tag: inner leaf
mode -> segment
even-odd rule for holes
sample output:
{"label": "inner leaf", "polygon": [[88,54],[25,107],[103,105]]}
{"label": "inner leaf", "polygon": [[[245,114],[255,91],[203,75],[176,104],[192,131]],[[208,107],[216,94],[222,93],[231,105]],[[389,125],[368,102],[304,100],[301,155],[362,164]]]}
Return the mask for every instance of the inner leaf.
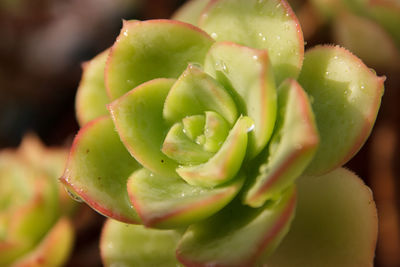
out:
{"label": "inner leaf", "polygon": [[182,122],[183,124],[185,134],[192,140],[194,141],[199,136],[203,133],[205,124],[205,119],[204,115],[192,115],[194,116],[190,116],[183,118]]}
{"label": "inner leaf", "polygon": [[170,158],[183,165],[190,164],[197,164],[205,162],[214,154],[204,150],[203,146],[200,145],[194,142],[186,135],[184,131],[184,127],[182,123],[175,123],[171,128],[168,133],[163,144],[162,148],[162,152]]}
{"label": "inner leaf", "polygon": [[220,85],[217,81],[197,67],[193,65],[189,65],[187,69],[183,73],[172,87],[165,102],[163,113],[164,118],[171,124],[180,121],[187,116],[204,114],[205,111],[213,111],[218,113],[228,121],[232,125],[233,125],[238,115],[235,103],[224,87]]}
{"label": "inner leaf", "polygon": [[240,117],[226,139],[219,151],[205,163],[199,165],[189,166],[179,166],[176,170],[181,177],[190,184],[205,187],[214,187],[230,180],[236,175],[241,167],[244,158],[246,154],[247,144],[247,134],[254,122],[248,117]]}
{"label": "inner leaf", "polygon": [[228,135],[230,129],[229,125],[224,118],[217,113],[210,111],[206,111],[206,119],[205,128],[204,132],[206,140],[204,146],[205,150],[213,152],[217,152],[222,145]]}
{"label": "inner leaf", "polygon": [[220,42],[214,44],[210,49],[206,57],[205,64],[205,71],[218,80],[225,88],[229,89],[235,100],[241,113],[246,115],[253,119],[254,123],[254,128],[249,135],[249,157],[254,157],[264,148],[271,136],[276,118],[276,89],[271,65],[267,51],[254,49],[229,42]]}
{"label": "inner leaf", "polygon": [[276,127],[273,136],[269,145],[269,151],[265,157],[265,161],[260,167],[255,180],[246,193],[245,198],[245,203],[251,206],[256,207],[262,206],[267,200],[279,198],[282,191],[294,183],[296,178],[300,175],[312,158],[316,150],[319,140],[318,134],[311,107],[306,94],[297,82],[291,79],[287,79],[279,88],[278,101],[279,113]]}

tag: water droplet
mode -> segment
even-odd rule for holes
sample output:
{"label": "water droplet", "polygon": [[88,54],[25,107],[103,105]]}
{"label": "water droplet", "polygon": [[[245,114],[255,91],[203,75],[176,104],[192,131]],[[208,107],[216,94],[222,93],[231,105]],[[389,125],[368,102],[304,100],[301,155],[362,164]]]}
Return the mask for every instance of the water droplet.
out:
{"label": "water droplet", "polygon": [[257,55],[253,55],[253,59],[256,60],[258,60],[258,56]]}
{"label": "water droplet", "polygon": [[247,130],[247,132],[250,132],[254,130],[255,126],[253,123]]}
{"label": "water droplet", "polygon": [[185,193],[183,191],[180,195],[181,197],[185,197]]}
{"label": "water droplet", "polygon": [[74,200],[78,202],[83,202],[83,200],[81,198],[71,191],[67,189],[66,190],[67,192],[70,197]]}
{"label": "water droplet", "polygon": [[305,47],[307,45],[307,41],[305,41],[304,44]]}
{"label": "water droplet", "polygon": [[278,3],[276,6],[277,10],[279,7],[280,9],[281,3]]}
{"label": "water droplet", "polygon": [[349,90],[347,88],[344,92],[344,95],[348,95],[349,94]]}
{"label": "water droplet", "polygon": [[279,35],[276,37],[278,41],[279,39],[280,41],[281,37]]}
{"label": "water droplet", "polygon": [[365,89],[365,86],[363,85],[361,85],[360,89],[363,90]]}
{"label": "water droplet", "polygon": [[228,69],[225,63],[223,61],[222,64],[222,69],[224,72],[228,72]]}
{"label": "water droplet", "polygon": [[212,34],[211,32],[211,37],[214,39],[218,38],[218,34],[214,32]]}
{"label": "water droplet", "polygon": [[277,56],[281,56],[281,53],[279,52],[278,51]]}
{"label": "water droplet", "polygon": [[338,58],[338,56],[334,56],[334,59],[337,60]]}
{"label": "water droplet", "polygon": [[123,35],[127,37],[128,35],[128,31],[126,29],[123,33]]}
{"label": "water droplet", "polygon": [[329,72],[327,71],[324,73],[327,75],[329,75]]}

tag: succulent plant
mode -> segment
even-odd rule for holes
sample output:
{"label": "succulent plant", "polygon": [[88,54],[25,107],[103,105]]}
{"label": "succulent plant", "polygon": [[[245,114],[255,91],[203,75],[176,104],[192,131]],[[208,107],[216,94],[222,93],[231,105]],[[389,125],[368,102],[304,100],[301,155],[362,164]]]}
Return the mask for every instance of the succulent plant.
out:
{"label": "succulent plant", "polygon": [[74,140],[65,172],[61,180],[71,193],[108,218],[102,234],[101,251],[105,265],[138,266],[249,266],[267,263],[271,266],[366,266],[372,264],[377,232],[377,215],[371,192],[356,175],[341,167],[361,148],[372,128],[380,105],[384,78],[379,77],[360,60],[344,48],[328,45],[315,47],[304,53],[303,35],[298,21],[288,4],[281,0],[225,0],[203,1],[196,0],[188,3],[170,20],[124,21],[121,32],[113,46],[85,64],[83,76],[76,98],[77,118],[82,127]]}
{"label": "succulent plant", "polygon": [[[304,18],[304,20],[310,20],[315,23],[308,23],[311,27],[307,31],[310,35],[319,28],[315,26],[330,26],[332,34],[332,39],[337,43],[349,49],[369,65],[373,67],[388,71],[397,72],[400,67],[400,31],[398,30],[400,26],[400,3],[395,0],[377,0],[365,1],[343,0],[334,1],[330,0],[309,0],[303,7],[299,9],[299,18]],[[322,30],[326,31],[326,27]],[[308,10],[308,12],[303,11]]]}
{"label": "succulent plant", "polygon": [[32,136],[26,136],[18,150],[1,150],[0,155],[0,266],[61,266],[67,258],[71,250],[74,238],[74,231],[69,216],[76,206],[76,202],[72,201],[64,189],[59,184],[57,179],[61,174],[67,158],[67,149],[47,148],[42,145],[38,139]]}

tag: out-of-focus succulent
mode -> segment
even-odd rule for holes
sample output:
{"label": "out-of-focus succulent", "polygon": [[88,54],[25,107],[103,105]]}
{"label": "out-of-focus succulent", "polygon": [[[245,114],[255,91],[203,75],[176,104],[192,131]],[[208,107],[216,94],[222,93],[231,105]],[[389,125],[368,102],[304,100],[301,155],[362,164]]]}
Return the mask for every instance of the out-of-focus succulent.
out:
{"label": "out-of-focus succulent", "polygon": [[370,133],[380,105],[384,78],[379,77],[348,51],[338,46],[318,46],[304,53],[303,35],[297,19],[287,3],[280,0],[224,0],[202,1],[196,0],[190,2],[176,13],[173,20],[124,21],[122,30],[113,46],[84,65],[84,72],[76,102],[78,120],[82,128],[75,138],[64,175],[61,179],[70,192],[110,219],[103,230],[101,249],[105,265],[120,264],[124,266],[248,266],[266,263],[270,266],[364,266],[372,264],[377,232],[376,210],[370,191],[357,176],[340,167],[358,151]]}
{"label": "out-of-focus succulent", "polygon": [[72,248],[74,233],[71,222],[68,217],[75,208],[77,204],[69,198],[65,191],[58,183],[57,179],[61,174],[67,158],[67,149],[49,148],[43,147],[39,140],[32,136],[24,137],[23,144],[16,150],[4,150],[0,152],[0,266],[60,266],[65,262]]}
{"label": "out-of-focus succulent", "polygon": [[365,1],[353,0],[308,0],[304,6],[299,8],[300,19],[306,21],[305,26],[310,26],[307,31],[309,36],[320,28],[315,26],[329,25],[332,31],[332,39],[337,43],[349,49],[358,56],[370,66],[384,70],[397,72],[400,68],[400,2],[396,0],[369,0]]}

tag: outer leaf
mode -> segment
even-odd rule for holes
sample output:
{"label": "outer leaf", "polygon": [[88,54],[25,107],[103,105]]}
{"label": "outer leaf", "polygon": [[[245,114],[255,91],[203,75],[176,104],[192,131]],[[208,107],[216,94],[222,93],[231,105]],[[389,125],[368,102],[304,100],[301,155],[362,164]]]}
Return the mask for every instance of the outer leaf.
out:
{"label": "outer leaf", "polygon": [[177,254],[178,259],[186,266],[253,266],[259,256],[263,253],[270,253],[280,241],[287,232],[294,213],[296,200],[294,187],[285,192],[280,200],[276,203],[268,205],[258,209],[246,207],[238,203],[228,206],[217,214],[204,221],[197,224],[191,225],[185,233],[178,245]]}
{"label": "outer leaf", "polygon": [[115,99],[144,82],[157,78],[177,78],[187,66],[189,62],[203,62],[205,55],[213,41],[206,33],[192,25],[176,21],[168,20],[151,20],[143,22],[135,21],[125,21],[122,30],[115,43],[111,49],[105,72],[107,90],[111,99]]}
{"label": "outer leaf", "polygon": [[218,152],[206,162],[202,164],[190,166],[180,166],[176,171],[182,178],[190,184],[205,187],[214,187],[222,184],[230,180],[236,176],[242,164],[243,159],[245,158],[247,146],[247,133],[252,126],[252,120],[248,117],[240,117],[233,128],[222,146]]}
{"label": "outer leaf", "polygon": [[136,88],[110,104],[109,107],[111,114],[119,135],[125,146],[137,161],[145,167],[158,174],[168,176],[178,176],[175,172],[176,163],[161,152],[161,148],[168,128],[164,121],[162,114],[164,103],[168,93],[175,80],[171,79],[164,79],[160,78],[145,83]]}
{"label": "outer leaf", "polygon": [[267,51],[253,49],[228,42],[221,42],[213,45],[206,57],[205,66],[205,70],[223,84],[226,88],[230,88],[236,99],[236,103],[240,104],[240,111],[252,118],[254,121],[254,128],[249,135],[249,149],[250,157],[257,155],[266,145],[272,133],[276,116],[276,92],[272,69],[269,61],[269,57]]}
{"label": "outer leaf", "polygon": [[103,263],[106,267],[111,266],[156,266],[175,267],[180,266],[175,257],[175,251],[176,245],[181,235],[178,231],[172,230],[159,230],[146,228],[140,225],[131,225],[120,223],[120,222],[108,219],[105,224],[102,231],[100,247]]}
{"label": "outer leaf", "polygon": [[278,85],[285,79],[289,77],[293,78],[297,78],[301,68],[304,52],[304,42],[303,37],[299,23],[296,17],[287,2],[283,0],[249,0],[245,1],[239,0],[215,0],[210,3],[200,19],[199,26],[207,31],[212,37],[218,41],[230,41],[250,47],[268,50],[275,76]]}
{"label": "outer leaf", "polygon": [[399,29],[400,25],[400,5],[398,1],[389,1],[377,0],[375,1],[371,1],[368,3],[369,5],[368,15],[386,29],[388,33],[392,36],[396,44],[398,49],[400,49],[400,33]]}
{"label": "outer leaf", "polygon": [[321,139],[321,143],[313,160],[307,169],[308,174],[324,173],[346,163],[361,147],[369,135],[377,115],[383,92],[383,84],[384,78],[378,77],[356,57],[343,48],[330,46],[319,46],[307,51],[302,71],[299,78],[299,82],[310,96],[313,102],[312,106],[316,117],[317,124]]}
{"label": "outer leaf", "polygon": [[288,234],[267,263],[268,266],[275,267],[309,266],[311,267],[324,266],[328,267],[332,266],[372,266],[377,235],[377,213],[370,189],[353,173],[341,168],[320,177],[301,177],[298,182],[298,205],[295,218]]}
{"label": "outer leaf", "polygon": [[140,221],[135,211],[131,206],[126,188],[126,182],[130,174],[140,166],[129,154],[121,142],[118,135],[115,131],[112,121],[109,117],[101,117],[89,123],[81,129],[75,138],[71,150],[64,175],[60,180],[66,187],[94,209],[104,215],[124,222],[135,223]]}
{"label": "outer leaf", "polygon": [[81,81],[77,92],[75,106],[78,121],[81,127],[88,122],[98,117],[109,114],[105,105],[109,103],[109,100],[106,91],[104,80],[104,72],[106,61],[110,50],[105,50],[90,61],[83,64],[83,72]]}
{"label": "outer leaf", "polygon": [[380,69],[395,70],[400,68],[400,45],[398,49],[393,39],[380,25],[371,20],[352,15],[350,14],[343,14],[336,19],[334,23],[334,35],[337,43],[347,48],[362,59],[368,65],[376,67]]}
{"label": "outer leaf", "polygon": [[254,207],[262,206],[266,200],[275,199],[280,196],[281,192],[288,187],[293,184],[294,180],[301,174],[314,155],[319,142],[319,138],[311,106],[306,94],[297,82],[291,79],[283,82],[278,91],[279,92],[278,99],[279,114],[275,132],[269,145],[269,152],[267,161],[262,165],[256,174],[257,176],[253,184],[246,193],[244,201],[247,204]]}
{"label": "outer leaf", "polygon": [[51,229],[44,238],[38,245],[35,249],[21,259],[16,262],[11,266],[16,267],[24,267],[28,266],[33,267],[51,267],[62,266],[62,265],[70,254],[72,248],[74,236],[74,231],[72,226],[70,222],[65,218],[61,218]]}
{"label": "outer leaf", "polygon": [[190,64],[171,89],[165,102],[163,113],[165,119],[171,123],[179,121],[187,116],[194,115],[204,114],[205,111],[215,111],[225,118],[233,126],[238,115],[235,103],[224,87],[211,77],[200,69]]}
{"label": "outer leaf", "polygon": [[211,0],[189,0],[174,13],[171,19],[180,21],[192,24],[197,26],[197,23],[199,19],[202,12],[207,5],[210,1]]}
{"label": "outer leaf", "polygon": [[218,188],[211,189],[207,189],[190,185],[179,178],[164,177],[153,174],[145,169],[141,169],[132,174],[128,182],[128,189],[131,200],[146,226],[166,228],[174,228],[190,224],[208,217],[218,211],[231,201],[234,196],[238,193],[243,183],[243,176],[238,176],[230,183]]}

